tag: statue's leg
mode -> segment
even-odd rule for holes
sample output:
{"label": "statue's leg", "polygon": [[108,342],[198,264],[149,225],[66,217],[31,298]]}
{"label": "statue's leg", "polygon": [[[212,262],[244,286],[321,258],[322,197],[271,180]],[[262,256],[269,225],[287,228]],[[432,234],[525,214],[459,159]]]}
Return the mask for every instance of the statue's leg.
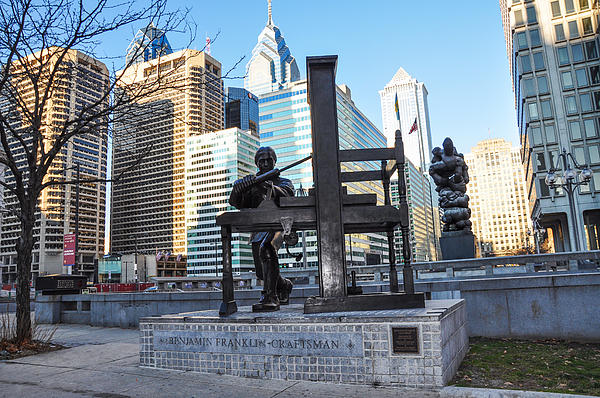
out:
{"label": "statue's leg", "polygon": [[281,230],[268,235],[270,240],[265,239],[265,245],[270,243],[272,258],[272,267],[276,272],[278,282],[277,283],[277,295],[279,299],[280,305],[285,305],[289,304],[289,296],[293,288],[292,282],[288,279],[282,277],[280,271],[277,253],[283,243],[283,234]]}
{"label": "statue's leg", "polygon": [[279,300],[277,294],[277,285],[279,281],[279,265],[277,259],[277,255],[267,236],[261,243],[259,252],[261,261],[263,266],[264,296],[260,303],[253,305],[253,311],[257,312],[264,311],[275,311],[279,310]]}
{"label": "statue's leg", "polygon": [[264,273],[263,270],[263,263],[260,256],[260,251],[261,241],[257,242],[252,242],[252,251],[255,269],[255,272],[257,279],[263,281],[263,285],[260,298],[259,303],[263,303],[265,295]]}

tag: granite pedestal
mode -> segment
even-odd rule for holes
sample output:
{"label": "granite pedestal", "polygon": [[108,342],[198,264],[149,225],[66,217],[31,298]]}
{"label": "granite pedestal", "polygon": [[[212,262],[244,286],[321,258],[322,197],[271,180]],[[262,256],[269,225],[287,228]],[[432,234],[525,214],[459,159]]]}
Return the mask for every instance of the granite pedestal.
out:
{"label": "granite pedestal", "polygon": [[464,300],[435,300],[426,302],[426,308],[377,311],[344,312],[321,314],[304,314],[301,305],[291,305],[281,311],[272,313],[252,313],[249,307],[242,307],[237,313],[225,318],[218,317],[218,311],[204,311],[144,318],[140,319],[140,365],[146,367],[281,380],[306,380],[335,383],[392,385],[405,387],[434,388],[443,386],[454,376],[468,348],[465,304]]}
{"label": "granite pedestal", "polygon": [[441,237],[439,239],[443,260],[475,258],[476,251],[474,234],[470,231],[447,231],[442,233]]}

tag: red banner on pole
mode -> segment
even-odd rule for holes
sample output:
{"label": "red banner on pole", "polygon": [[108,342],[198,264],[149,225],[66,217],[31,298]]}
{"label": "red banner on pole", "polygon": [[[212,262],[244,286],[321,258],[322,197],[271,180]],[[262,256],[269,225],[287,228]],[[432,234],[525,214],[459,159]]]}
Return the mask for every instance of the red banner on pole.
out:
{"label": "red banner on pole", "polygon": [[75,262],[75,233],[69,234],[64,234],[63,257],[63,266],[74,266]]}

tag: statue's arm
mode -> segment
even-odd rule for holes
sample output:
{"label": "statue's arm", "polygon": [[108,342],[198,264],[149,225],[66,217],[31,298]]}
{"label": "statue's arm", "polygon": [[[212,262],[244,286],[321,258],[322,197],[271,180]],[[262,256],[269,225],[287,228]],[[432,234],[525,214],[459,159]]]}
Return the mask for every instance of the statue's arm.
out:
{"label": "statue's arm", "polygon": [[281,179],[278,185],[273,185],[273,195],[276,197],[285,197],[294,196],[294,188],[293,183],[289,180],[285,179]]}
{"label": "statue's arm", "polygon": [[229,204],[239,209],[250,207],[246,204],[247,200],[248,202],[250,189],[255,179],[255,175],[249,175],[241,179],[235,181],[231,192],[229,200]]}

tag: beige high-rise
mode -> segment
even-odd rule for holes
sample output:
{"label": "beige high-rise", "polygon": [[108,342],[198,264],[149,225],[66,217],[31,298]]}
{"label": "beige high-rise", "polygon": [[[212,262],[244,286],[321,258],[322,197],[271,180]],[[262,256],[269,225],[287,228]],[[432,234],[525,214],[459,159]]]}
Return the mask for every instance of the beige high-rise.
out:
{"label": "beige high-rise", "polygon": [[524,174],[520,156],[520,150],[503,139],[488,139],[479,142],[465,158],[469,171],[470,182],[467,186],[467,193],[470,198],[470,206],[472,213],[473,231],[477,238],[480,252],[482,256],[515,254],[523,249],[532,248],[528,233],[531,223]]}
{"label": "beige high-rise", "polygon": [[[55,88],[46,105],[48,111],[44,111],[41,131],[50,143],[50,130],[52,126],[61,126],[64,121],[73,118],[82,107],[101,98],[107,92],[109,83],[108,70],[103,63],[75,50],[69,50],[63,67],[55,82]],[[63,268],[63,235],[75,232],[76,216],[76,185],[55,185],[42,191],[34,236],[37,241],[33,250],[32,272],[33,278],[41,275],[67,272]],[[106,121],[100,121],[94,128],[93,134],[79,135],[71,139],[58,156],[49,170],[45,180],[76,180],[75,165],[79,165],[81,179],[105,179],[107,170],[108,131]],[[104,252],[104,234],[106,183],[80,183],[78,270],[91,278],[94,272],[94,263]],[[14,212],[4,212],[3,217],[3,226],[0,240],[2,261],[0,265],[3,282],[14,282],[16,277],[16,256],[15,243],[20,231],[20,225]],[[15,83],[23,98],[32,98],[27,106],[32,108],[34,92],[29,78]],[[5,208],[18,208],[16,197],[5,189]],[[7,170],[6,179],[7,184],[15,184],[14,176]],[[17,157],[24,150],[15,142],[13,154]],[[27,59],[33,65],[41,53],[31,54]],[[54,68],[53,60],[56,56],[51,55],[47,70]],[[8,101],[0,102],[0,108],[12,107]],[[55,53],[56,48],[50,48],[46,53]],[[23,124],[13,127],[24,129],[27,125]]]}
{"label": "beige high-rise", "polygon": [[[221,64],[210,56],[200,51],[186,49],[136,64],[124,75],[120,88],[128,92],[148,83],[162,78],[166,88],[152,91],[137,102],[127,115],[118,115],[115,123],[113,161],[113,176],[117,176],[135,162],[137,153],[152,145],[151,151],[132,172],[127,173],[120,182],[112,186],[111,225],[111,252],[120,254],[134,252],[186,254],[185,195],[185,141],[187,137],[224,129],[224,103],[221,76]],[[158,272],[159,276],[174,276],[185,275],[185,260],[159,266]]]}

